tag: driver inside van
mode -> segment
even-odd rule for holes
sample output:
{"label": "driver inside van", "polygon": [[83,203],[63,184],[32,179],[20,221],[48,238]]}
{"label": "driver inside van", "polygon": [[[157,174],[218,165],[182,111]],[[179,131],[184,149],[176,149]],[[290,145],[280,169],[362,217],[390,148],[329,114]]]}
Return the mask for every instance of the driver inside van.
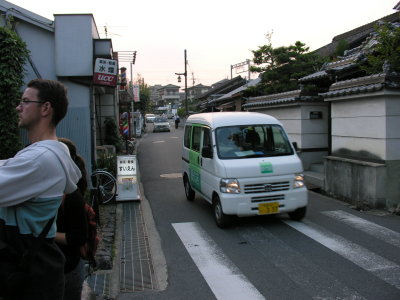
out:
{"label": "driver inside van", "polygon": [[239,144],[239,139],[238,134],[234,133],[234,130],[230,128],[221,128],[221,129],[217,131],[217,140],[219,153],[221,157],[227,157],[238,156],[234,153],[242,150]]}

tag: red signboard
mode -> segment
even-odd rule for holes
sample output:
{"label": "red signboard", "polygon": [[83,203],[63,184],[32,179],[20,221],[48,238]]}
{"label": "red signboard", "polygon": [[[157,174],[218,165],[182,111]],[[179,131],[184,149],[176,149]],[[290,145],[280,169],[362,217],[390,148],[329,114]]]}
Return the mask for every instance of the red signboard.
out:
{"label": "red signboard", "polygon": [[117,71],[118,69],[116,60],[105,59],[101,58],[97,58],[95,64],[94,74],[93,79],[94,84],[102,85],[111,86],[115,87],[117,84]]}

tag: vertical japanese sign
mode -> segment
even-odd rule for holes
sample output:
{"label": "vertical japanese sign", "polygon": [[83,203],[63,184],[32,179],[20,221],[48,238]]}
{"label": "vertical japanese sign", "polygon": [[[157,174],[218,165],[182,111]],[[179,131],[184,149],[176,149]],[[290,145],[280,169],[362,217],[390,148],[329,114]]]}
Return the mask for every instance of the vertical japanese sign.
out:
{"label": "vertical japanese sign", "polygon": [[95,66],[93,80],[94,84],[102,85],[111,86],[115,87],[117,84],[117,72],[118,70],[117,65],[117,61],[115,60],[106,59],[102,58],[97,58],[95,62]]}
{"label": "vertical japanese sign", "polygon": [[140,100],[140,96],[139,85],[133,85],[133,90],[134,102],[139,102]]}

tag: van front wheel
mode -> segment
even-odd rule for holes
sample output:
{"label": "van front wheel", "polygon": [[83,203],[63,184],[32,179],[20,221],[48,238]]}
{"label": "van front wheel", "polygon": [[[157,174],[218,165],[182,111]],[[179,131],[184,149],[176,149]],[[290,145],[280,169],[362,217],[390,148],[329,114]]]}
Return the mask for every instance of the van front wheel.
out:
{"label": "van front wheel", "polygon": [[288,213],[289,217],[293,220],[298,221],[302,220],[305,217],[306,213],[306,207],[302,207],[295,210],[296,211],[290,212]]}
{"label": "van front wheel", "polygon": [[186,175],[184,178],[184,183],[185,193],[187,200],[192,201],[194,200],[195,196],[195,192],[191,187],[190,183]]}
{"label": "van front wheel", "polygon": [[222,206],[220,200],[218,196],[214,196],[213,201],[213,210],[214,218],[218,227],[222,228],[226,228],[227,227],[231,224],[232,220],[232,216],[224,214],[222,208]]}

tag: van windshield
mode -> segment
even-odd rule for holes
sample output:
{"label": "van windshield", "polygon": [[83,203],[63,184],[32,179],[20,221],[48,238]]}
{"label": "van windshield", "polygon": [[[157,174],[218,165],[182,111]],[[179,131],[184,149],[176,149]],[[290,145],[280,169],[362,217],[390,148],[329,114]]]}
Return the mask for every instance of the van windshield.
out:
{"label": "van windshield", "polygon": [[215,132],[218,155],[220,159],[238,159],[260,157],[280,156],[293,155],[293,150],[287,137],[283,129],[280,125],[240,125],[241,126],[218,127]]}

